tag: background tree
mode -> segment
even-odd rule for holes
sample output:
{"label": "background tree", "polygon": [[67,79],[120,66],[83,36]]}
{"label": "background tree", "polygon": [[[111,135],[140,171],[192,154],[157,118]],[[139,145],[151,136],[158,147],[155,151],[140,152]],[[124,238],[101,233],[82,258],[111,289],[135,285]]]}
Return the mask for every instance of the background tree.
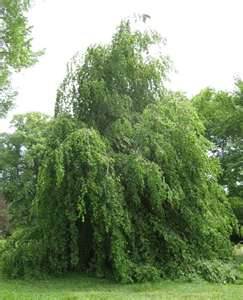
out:
{"label": "background tree", "polygon": [[49,120],[47,116],[40,113],[29,113],[21,115],[16,115],[13,119],[11,123],[15,130],[13,133],[4,133],[0,134],[0,192],[2,194],[9,205],[12,226],[17,225],[25,224],[29,216],[29,212],[32,201],[35,196],[35,192],[38,172],[43,155]]}
{"label": "background tree", "polygon": [[203,90],[200,94],[194,97],[193,104],[202,120],[206,128],[207,137],[212,141],[213,141],[215,146],[211,150],[220,160],[223,170],[220,181],[226,188],[236,215],[242,226],[243,224],[243,100],[243,84],[241,80],[236,80],[236,88],[233,93],[229,93],[221,91],[217,91],[210,89]]}
{"label": "background tree", "polygon": [[31,45],[31,28],[28,24],[26,13],[28,11],[30,4],[30,0],[1,0],[0,5],[0,117],[4,116],[12,106],[15,93],[12,90],[10,84],[10,77],[13,72],[29,66],[36,62],[37,56],[41,53],[33,53]]}

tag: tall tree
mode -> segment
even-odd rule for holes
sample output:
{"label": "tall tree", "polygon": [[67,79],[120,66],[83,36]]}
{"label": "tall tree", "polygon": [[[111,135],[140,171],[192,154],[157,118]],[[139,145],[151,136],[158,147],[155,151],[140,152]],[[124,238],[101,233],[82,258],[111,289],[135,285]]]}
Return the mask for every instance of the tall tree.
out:
{"label": "tall tree", "polygon": [[168,68],[168,58],[163,56],[155,58],[150,54],[152,48],[156,47],[160,41],[159,35],[153,32],[134,31],[129,20],[121,23],[110,44],[105,46],[95,46],[88,49],[83,61],[69,70],[58,92],[56,104],[56,117],[49,128],[45,145],[45,153],[39,169],[35,196],[31,208],[32,223],[13,234],[2,251],[1,258],[3,271],[12,276],[22,276],[27,274],[58,273],[73,271],[93,271],[98,276],[112,276],[117,280],[125,282],[152,280],[167,276],[172,278],[191,273],[200,275],[207,279],[221,281],[234,279],[230,271],[222,266],[222,260],[229,261],[232,251],[229,238],[234,220],[228,201],[223,190],[217,181],[220,169],[217,159],[207,155],[211,145],[204,135],[204,128],[194,109],[189,101],[181,95],[167,92],[163,86]]}

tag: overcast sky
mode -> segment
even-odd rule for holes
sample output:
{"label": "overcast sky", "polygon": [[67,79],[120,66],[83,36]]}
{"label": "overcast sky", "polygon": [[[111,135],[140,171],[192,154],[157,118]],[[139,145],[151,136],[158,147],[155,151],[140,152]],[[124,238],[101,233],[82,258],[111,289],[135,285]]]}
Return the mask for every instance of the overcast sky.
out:
{"label": "overcast sky", "polygon": [[[13,83],[18,92],[18,96],[16,100],[16,107],[10,115],[32,111],[38,111],[53,114],[56,90],[63,78],[65,73],[66,64],[78,50],[84,51],[88,45],[96,43],[109,41],[116,27],[122,18],[130,16],[136,13],[148,13],[151,17],[151,26],[158,31],[168,40],[164,52],[170,55],[177,72],[170,75],[172,89],[184,91],[190,96],[207,86],[223,89],[232,90],[235,76],[243,76],[243,41],[242,37],[243,21],[243,0],[116,0],[90,0],[86,1],[76,0],[34,0],[34,4],[29,14],[30,22],[33,26],[33,43],[35,49],[47,49],[36,65],[14,76]],[[0,130],[6,130],[7,121],[0,121]]]}

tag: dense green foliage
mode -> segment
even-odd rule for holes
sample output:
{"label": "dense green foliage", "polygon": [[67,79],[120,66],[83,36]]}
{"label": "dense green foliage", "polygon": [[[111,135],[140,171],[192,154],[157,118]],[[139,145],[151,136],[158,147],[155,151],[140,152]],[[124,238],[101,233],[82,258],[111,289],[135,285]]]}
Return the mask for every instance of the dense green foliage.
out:
{"label": "dense green foliage", "polygon": [[15,94],[10,87],[10,76],[14,71],[18,71],[23,68],[32,65],[36,60],[38,53],[33,53],[31,46],[31,30],[26,15],[28,9],[30,4],[30,0],[1,0],[0,3],[0,117],[5,115],[13,104],[13,98]]}
{"label": "dense green foliage", "polygon": [[215,145],[212,149],[213,152],[220,160],[223,170],[220,180],[227,190],[235,213],[241,225],[243,225],[243,85],[242,81],[237,80],[236,84],[236,88],[233,93],[229,93],[221,91],[217,92],[211,89],[207,89],[203,91],[193,99],[193,103],[206,128],[208,138],[212,140]]}
{"label": "dense green foliage", "polygon": [[29,217],[29,211],[33,200],[35,196],[36,185],[39,168],[43,155],[44,148],[48,127],[48,117],[39,113],[29,113],[22,115],[18,115],[14,117],[11,123],[12,127],[16,130],[12,133],[4,133],[0,134],[0,194],[3,194],[9,206],[12,228],[16,224],[26,224]]}
{"label": "dense green foliage", "polygon": [[[4,136],[4,145],[0,156],[5,174],[2,181],[11,202],[20,199],[26,212],[15,211],[26,220],[9,239],[1,251],[1,264],[3,272],[13,277],[77,271],[95,272],[97,276],[111,276],[123,282],[146,281],[168,276],[172,278],[196,274],[208,280],[219,281],[232,281],[236,278],[223,263],[230,260],[232,251],[230,240],[234,218],[222,187],[216,182],[221,170],[217,158],[207,155],[212,146],[204,136],[204,127],[191,104],[183,95],[166,92],[163,85],[169,65],[168,59],[161,55],[155,59],[149,54],[160,42],[159,34],[132,30],[130,21],[121,23],[110,45],[89,48],[82,62],[73,62],[58,92],[56,104],[56,118],[47,125],[45,118],[35,115],[18,119],[16,133]],[[11,182],[7,180],[20,166],[22,171]],[[5,166],[6,160],[4,154],[12,155],[10,164]],[[20,136],[17,144],[12,143]]]}
{"label": "dense green foliage", "polygon": [[77,58],[69,67],[68,73],[61,86],[58,92],[56,104],[56,115],[64,112],[71,113],[74,117],[83,121],[89,126],[93,127],[103,133],[110,128],[115,120],[126,118],[130,120],[135,117],[149,104],[160,98],[163,91],[163,84],[169,65],[169,61],[167,57],[162,56],[158,58],[153,58],[150,54],[150,49],[160,43],[161,39],[157,33],[151,32],[146,32],[132,31],[129,22],[123,22],[113,38],[111,45],[105,46],[97,46],[89,48],[86,53],[81,64],[77,63]]}
{"label": "dense green foliage", "polygon": [[8,209],[6,201],[4,200],[2,196],[0,196],[0,238],[1,236],[3,237],[8,232],[9,222]]}

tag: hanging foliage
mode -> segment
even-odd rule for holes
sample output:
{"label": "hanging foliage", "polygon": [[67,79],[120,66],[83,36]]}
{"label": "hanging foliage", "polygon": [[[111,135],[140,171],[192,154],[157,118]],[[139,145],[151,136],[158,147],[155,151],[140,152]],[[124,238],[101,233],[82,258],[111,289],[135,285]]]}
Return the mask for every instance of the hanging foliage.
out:
{"label": "hanging foliage", "polygon": [[94,272],[98,276],[111,276],[120,281],[127,282],[153,280],[163,277],[173,278],[190,274],[197,274],[209,280],[220,281],[232,281],[235,277],[223,263],[231,259],[231,245],[229,239],[234,221],[231,210],[222,188],[218,185],[217,180],[220,170],[217,159],[207,155],[211,145],[204,136],[204,128],[190,102],[180,94],[169,93],[164,90],[163,83],[168,62],[166,58],[154,59],[149,54],[150,47],[159,41],[158,35],[133,31],[129,22],[123,22],[114,36],[110,46],[96,46],[88,50],[83,63],[70,70],[59,90],[56,105],[56,118],[50,128],[47,139],[44,158],[39,169],[36,193],[30,210],[31,224],[15,233],[0,252],[3,271],[11,276],[76,271]]}
{"label": "hanging foliage", "polygon": [[[146,105],[153,102],[160,97],[163,91],[163,83],[169,67],[169,61],[167,57],[161,55],[159,45],[162,40],[157,33],[148,31],[142,32],[132,30],[130,21],[123,21],[114,36],[110,45],[104,46],[96,46],[88,48],[81,65],[77,58],[69,65],[67,75],[58,91],[56,104],[55,108],[56,114],[68,113],[103,132],[106,129],[116,120],[123,117],[131,118],[134,114],[142,112]],[[155,58],[150,55],[150,49],[157,48],[159,58]]]}

